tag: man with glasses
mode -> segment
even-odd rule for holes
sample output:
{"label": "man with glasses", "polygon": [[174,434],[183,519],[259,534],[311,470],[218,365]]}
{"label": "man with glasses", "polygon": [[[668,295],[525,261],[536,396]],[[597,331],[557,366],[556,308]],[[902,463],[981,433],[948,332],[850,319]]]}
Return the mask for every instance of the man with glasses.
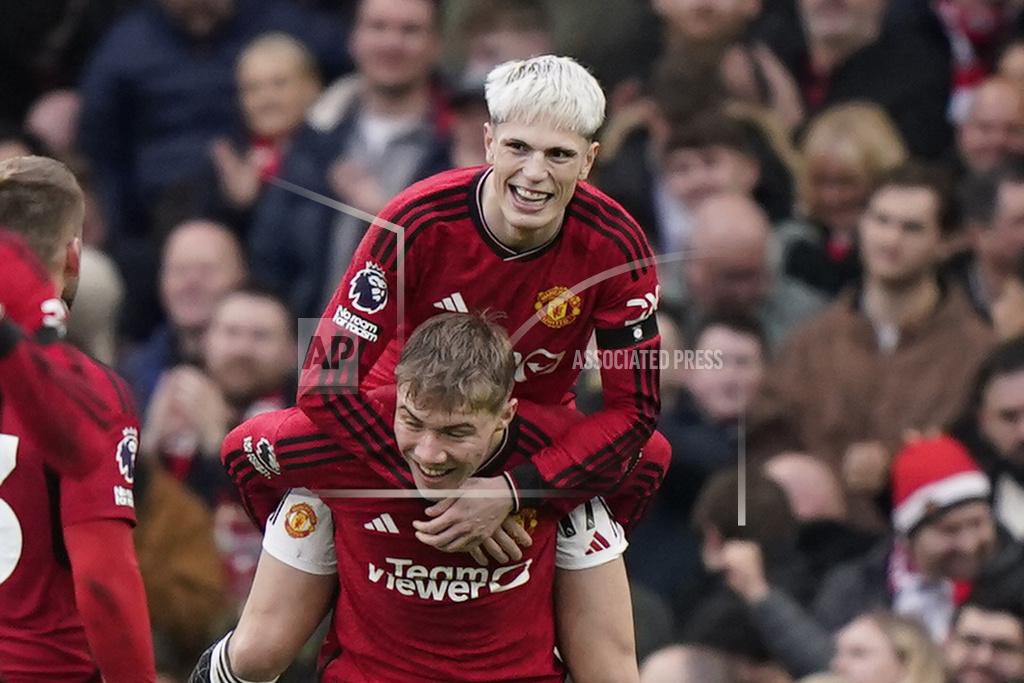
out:
{"label": "man with glasses", "polygon": [[945,657],[951,683],[1024,683],[1024,604],[1021,600],[1021,590],[1018,586],[1014,597],[1002,598],[995,595],[985,595],[983,589],[962,605],[958,611],[950,636],[945,645]]}

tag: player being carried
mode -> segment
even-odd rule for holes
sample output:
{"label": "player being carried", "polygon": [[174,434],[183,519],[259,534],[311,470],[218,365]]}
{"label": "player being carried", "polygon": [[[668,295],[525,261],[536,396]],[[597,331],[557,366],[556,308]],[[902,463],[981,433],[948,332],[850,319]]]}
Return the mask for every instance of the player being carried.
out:
{"label": "player being carried", "polygon": [[138,422],[124,383],[106,368],[55,338],[67,312],[57,295],[72,299],[78,278],[84,201],[74,176],[59,162],[40,157],[22,157],[0,162],[0,224],[14,232],[0,235],[0,387],[0,678],[8,683],[48,680],[119,683],[156,681],[147,605],[135,555],[132,530],[135,520],[132,496],[135,457],[138,450]]}
{"label": "player being carried", "polygon": [[[652,253],[642,228],[613,200],[585,182],[600,148],[594,139],[605,115],[605,98],[598,81],[570,57],[544,56],[500,65],[489,74],[485,87],[490,119],[483,132],[489,166],[444,172],[414,185],[390,201],[366,233],[316,332],[322,340],[348,333],[357,345],[355,372],[328,373],[305,367],[297,403],[308,417],[337,442],[352,436],[351,426],[337,421],[336,412],[356,405],[353,384],[363,391],[390,379],[401,340],[425,320],[442,311],[501,311],[518,360],[514,396],[547,405],[567,401],[580,369],[573,366],[576,352],[585,350],[593,335],[600,349],[627,350],[620,357],[652,358],[660,345],[655,315],[660,292]],[[426,512],[435,518],[419,527],[423,541],[447,551],[470,550],[495,533],[526,490],[571,488],[611,495],[637,460],[640,447],[653,433],[660,408],[657,367],[648,361],[601,368],[603,409],[566,432],[526,464],[467,482],[462,488],[490,492],[488,496],[452,498]],[[640,510],[612,506],[616,516],[628,526]],[[372,438],[377,428],[371,422],[362,433]]]}
{"label": "player being carried", "polygon": [[[517,521],[525,528],[527,546],[518,557],[482,568],[469,555],[447,553],[419,542],[414,525],[430,502],[449,495],[471,476],[490,474],[527,463],[546,444],[586,418],[568,407],[542,407],[512,398],[516,363],[506,331],[481,315],[449,313],[429,319],[409,338],[395,372],[395,387],[379,387],[360,400],[359,411],[340,410],[338,420],[355,423],[368,415],[383,426],[380,442],[350,437],[336,444],[296,409],[258,416],[229,434],[222,451],[226,467],[256,516],[269,513],[262,490],[286,485],[324,488],[323,499],[292,493],[269,519],[260,571],[272,560],[305,572],[303,595],[292,582],[274,586],[305,606],[305,621],[290,628],[257,629],[260,647],[268,653],[298,649],[322,618],[340,580],[333,630],[341,651],[325,662],[324,681],[366,682],[447,681],[562,681],[565,672],[553,653],[556,640],[553,594],[558,567],[559,592],[566,591],[564,577],[577,572],[594,573],[608,590],[600,595],[560,596],[576,603],[575,616],[558,624],[558,645],[575,662],[608,661],[601,649],[626,643],[628,656],[600,679],[623,683],[637,679],[629,591],[621,555],[626,545],[623,531],[600,498],[562,496],[519,511]],[[211,648],[193,681],[238,682],[227,659],[228,638]],[[667,463],[669,446],[659,437],[644,454],[654,462]],[[363,461],[389,462],[395,471],[386,475]],[[592,681],[596,678],[572,671],[575,680]],[[251,623],[255,607],[251,599],[245,609]],[[380,496],[381,488],[401,495]]]}

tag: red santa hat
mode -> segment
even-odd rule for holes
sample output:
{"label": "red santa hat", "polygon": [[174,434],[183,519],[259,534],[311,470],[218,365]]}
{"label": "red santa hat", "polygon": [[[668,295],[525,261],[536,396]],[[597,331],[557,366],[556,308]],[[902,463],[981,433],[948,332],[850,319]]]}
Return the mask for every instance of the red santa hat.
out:
{"label": "red santa hat", "polygon": [[896,531],[901,534],[908,534],[924,521],[937,513],[963,503],[988,499],[991,489],[989,479],[980,469],[960,442],[947,435],[934,438],[918,440],[907,445],[896,455],[892,467],[893,505],[892,520]]}

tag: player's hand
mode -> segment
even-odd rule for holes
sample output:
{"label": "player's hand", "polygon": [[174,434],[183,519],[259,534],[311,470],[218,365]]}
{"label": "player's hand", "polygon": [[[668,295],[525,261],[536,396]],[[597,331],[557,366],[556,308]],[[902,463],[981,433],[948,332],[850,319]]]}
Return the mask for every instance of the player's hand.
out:
{"label": "player's hand", "polygon": [[479,546],[470,550],[469,553],[478,564],[485,567],[488,563],[488,555],[501,564],[522,559],[522,552],[519,546],[526,547],[532,546],[532,539],[524,527],[521,519],[514,515],[506,518],[502,525],[491,538],[487,539]]}
{"label": "player's hand", "polygon": [[5,307],[5,317],[18,325],[27,332],[35,332],[44,328],[53,328],[63,334],[67,313],[66,307],[61,300],[51,277],[20,235],[0,229],[0,263],[3,267],[0,271],[0,303]]}
{"label": "player's hand", "polygon": [[413,521],[417,538],[422,542],[445,552],[467,552],[482,545],[485,540],[491,539],[508,516],[513,506],[512,494],[504,477],[470,478],[461,486],[461,491],[472,494],[445,499],[426,509],[426,513],[435,519],[428,521]]}
{"label": "player's hand", "polygon": [[876,495],[884,489],[888,478],[890,457],[884,446],[880,442],[874,441],[853,443],[848,448],[844,456],[842,467],[843,479],[848,489],[855,493],[870,495]]}

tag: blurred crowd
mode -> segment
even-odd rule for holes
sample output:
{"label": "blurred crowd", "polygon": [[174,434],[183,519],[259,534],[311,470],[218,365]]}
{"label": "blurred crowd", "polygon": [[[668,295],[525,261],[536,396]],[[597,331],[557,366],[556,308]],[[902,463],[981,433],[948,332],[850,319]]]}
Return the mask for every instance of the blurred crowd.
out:
{"label": "blurred crowd", "polygon": [[[0,76],[0,158],[40,152],[68,162],[88,194],[83,275],[70,335],[85,350],[120,369],[133,387],[144,427],[136,488],[138,549],[163,675],[178,681],[205,645],[236,618],[259,556],[260,538],[241,510],[217,458],[223,436],[248,416],[294,403],[297,357],[296,318],[319,318],[368,223],[329,206],[332,199],[372,215],[409,184],[444,169],[483,163],[484,77],[499,62],[552,52],[576,56],[601,79],[610,104],[593,181],[636,217],[661,259],[660,327],[665,350],[715,350],[715,367],[663,367],[661,430],[673,444],[673,467],[628,553],[644,682],[1019,683],[1024,680],[1024,155],[1024,2],[1015,0],[448,0],[42,0],[6,7]],[[580,376],[580,406],[595,404],[599,375]]]}

